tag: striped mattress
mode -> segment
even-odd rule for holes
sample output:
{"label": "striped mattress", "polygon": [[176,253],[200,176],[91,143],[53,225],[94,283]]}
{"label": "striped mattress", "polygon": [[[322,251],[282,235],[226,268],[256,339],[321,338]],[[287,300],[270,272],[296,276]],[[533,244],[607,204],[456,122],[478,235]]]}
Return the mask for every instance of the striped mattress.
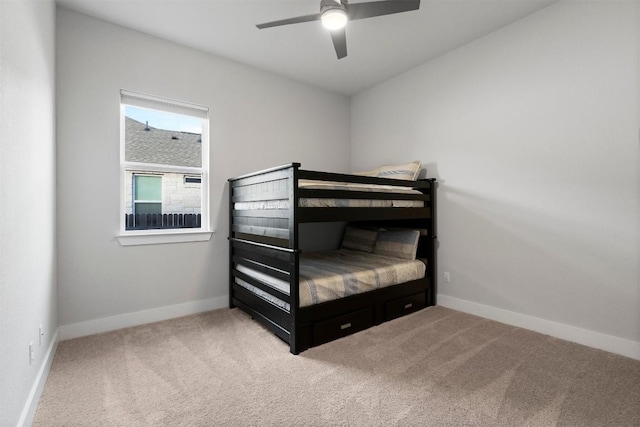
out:
{"label": "striped mattress", "polygon": [[[299,207],[423,207],[425,202],[412,200],[348,199],[324,198],[299,198]],[[408,187],[403,187],[384,185],[374,185],[347,183],[301,180],[299,183],[299,188],[311,189],[334,190],[345,190],[367,192],[376,192],[406,194],[423,194],[419,191]],[[266,209],[289,209],[289,202],[286,198],[281,200],[277,200],[246,202],[238,202],[234,204],[234,209],[241,210]]]}
{"label": "striped mattress", "polygon": [[[376,289],[395,285],[424,277],[426,270],[425,264],[419,260],[408,260],[364,252],[345,249],[340,250],[302,254],[300,258],[300,270],[299,291],[300,307],[313,305]],[[237,265],[236,269],[276,289],[289,293],[289,283],[242,265]],[[289,310],[289,304],[264,292],[241,279],[235,278],[236,283],[285,310]]]}

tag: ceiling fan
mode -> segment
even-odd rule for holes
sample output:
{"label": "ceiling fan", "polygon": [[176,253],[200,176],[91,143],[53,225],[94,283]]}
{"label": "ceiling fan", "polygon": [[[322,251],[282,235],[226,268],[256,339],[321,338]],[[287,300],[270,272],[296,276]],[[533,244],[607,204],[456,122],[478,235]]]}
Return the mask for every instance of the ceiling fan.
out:
{"label": "ceiling fan", "polygon": [[374,17],[416,10],[420,8],[420,0],[389,0],[377,1],[349,4],[347,0],[321,0],[319,13],[275,21],[265,23],[257,25],[257,28],[261,29],[320,20],[325,27],[329,29],[338,60],[347,56],[345,24],[349,21]]}

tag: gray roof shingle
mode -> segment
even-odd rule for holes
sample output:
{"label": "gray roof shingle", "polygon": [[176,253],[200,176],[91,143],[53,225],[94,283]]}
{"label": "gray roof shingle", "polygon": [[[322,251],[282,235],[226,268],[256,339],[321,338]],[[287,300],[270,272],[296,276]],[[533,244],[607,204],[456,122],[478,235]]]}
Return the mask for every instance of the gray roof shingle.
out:
{"label": "gray roof shingle", "polygon": [[133,162],[153,163],[192,167],[202,167],[202,150],[201,135],[187,132],[163,130],[146,125],[129,117],[125,117],[125,160]]}

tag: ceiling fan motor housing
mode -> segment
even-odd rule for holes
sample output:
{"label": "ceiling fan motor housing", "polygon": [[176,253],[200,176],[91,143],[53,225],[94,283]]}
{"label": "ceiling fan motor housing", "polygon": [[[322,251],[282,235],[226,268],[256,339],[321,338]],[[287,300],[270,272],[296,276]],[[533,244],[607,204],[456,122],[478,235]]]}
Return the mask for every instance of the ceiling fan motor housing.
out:
{"label": "ceiling fan motor housing", "polygon": [[321,0],[320,11],[320,13],[324,13],[326,11],[334,9],[339,9],[344,11],[347,12],[346,3],[347,2],[343,3],[339,0]]}

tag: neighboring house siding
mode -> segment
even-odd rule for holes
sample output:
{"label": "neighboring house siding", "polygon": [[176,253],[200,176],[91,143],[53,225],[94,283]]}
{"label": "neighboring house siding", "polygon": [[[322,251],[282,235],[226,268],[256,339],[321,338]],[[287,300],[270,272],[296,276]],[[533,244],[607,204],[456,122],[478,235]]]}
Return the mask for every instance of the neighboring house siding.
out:
{"label": "neighboring house siding", "polygon": [[[162,173],[162,213],[186,213],[201,214],[201,184],[193,183],[185,183],[184,174],[168,173]],[[126,189],[125,214],[133,214],[133,178],[134,172],[127,172],[125,186]]]}
{"label": "neighboring house siding", "polygon": [[201,184],[187,183],[184,182],[185,175],[179,174],[165,174],[163,177],[163,213],[201,213],[200,206],[200,202]]}

